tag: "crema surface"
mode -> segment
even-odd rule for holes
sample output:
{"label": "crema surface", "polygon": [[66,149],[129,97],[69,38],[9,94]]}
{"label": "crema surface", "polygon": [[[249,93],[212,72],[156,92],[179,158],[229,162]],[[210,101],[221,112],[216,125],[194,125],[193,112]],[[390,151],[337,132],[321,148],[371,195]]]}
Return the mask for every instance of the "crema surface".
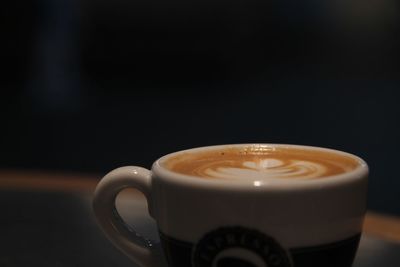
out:
{"label": "crema surface", "polygon": [[357,160],[347,155],[323,150],[305,149],[299,148],[268,145],[251,145],[243,147],[229,147],[189,152],[183,152],[167,159],[163,164],[172,171],[179,173],[207,179],[232,179],[236,180],[243,179],[261,180],[266,179],[317,179],[347,172],[354,170],[359,164]]}

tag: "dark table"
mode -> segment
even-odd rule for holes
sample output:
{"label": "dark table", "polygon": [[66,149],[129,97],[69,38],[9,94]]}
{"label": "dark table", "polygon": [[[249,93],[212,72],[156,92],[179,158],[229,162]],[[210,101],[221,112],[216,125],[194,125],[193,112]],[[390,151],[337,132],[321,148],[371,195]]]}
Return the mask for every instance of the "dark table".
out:
{"label": "dark table", "polygon": [[[80,266],[107,266],[119,267],[137,266],[108,242],[95,222],[91,207],[91,200],[92,194],[100,175],[68,174],[37,172],[7,171],[3,169],[0,173],[0,209],[1,213],[0,228],[0,267],[17,266],[49,266],[53,267]],[[372,212],[368,212],[364,226],[364,232],[354,267],[400,267],[400,218],[385,215]],[[117,206],[124,219],[128,222],[132,222],[136,230],[154,240],[158,239],[155,229],[156,223],[147,215],[146,204],[142,195],[136,191],[129,189],[121,193],[117,200]]]}

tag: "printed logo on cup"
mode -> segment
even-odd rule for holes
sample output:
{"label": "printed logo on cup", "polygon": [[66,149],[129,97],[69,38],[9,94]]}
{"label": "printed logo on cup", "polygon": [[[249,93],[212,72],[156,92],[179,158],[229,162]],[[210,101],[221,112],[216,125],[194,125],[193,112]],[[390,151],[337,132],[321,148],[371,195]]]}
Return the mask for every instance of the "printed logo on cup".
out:
{"label": "printed logo on cup", "polygon": [[205,234],[193,249],[192,262],[194,267],[290,267],[291,263],[284,249],[272,238],[256,230],[246,228],[237,226],[238,227],[226,227],[220,228]]}

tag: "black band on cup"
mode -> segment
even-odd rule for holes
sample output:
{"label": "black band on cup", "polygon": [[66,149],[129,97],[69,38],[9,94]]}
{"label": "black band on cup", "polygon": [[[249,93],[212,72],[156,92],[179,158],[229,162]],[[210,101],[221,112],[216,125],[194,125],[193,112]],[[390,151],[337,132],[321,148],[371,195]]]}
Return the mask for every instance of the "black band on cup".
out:
{"label": "black band on cup", "polygon": [[[268,237],[254,230],[246,230],[240,227],[218,229],[208,234],[197,244],[178,240],[160,232],[160,236],[164,251],[167,260],[171,267],[213,267],[212,263],[217,261],[214,266],[221,267],[258,267],[257,260],[264,262],[269,267],[350,267],[354,259],[360,238],[361,233],[346,239],[331,243],[308,247],[294,248],[289,250],[287,255],[272,238]],[[224,256],[219,258],[216,256],[221,254],[222,250]]]}
{"label": "black band on cup", "polygon": [[327,244],[309,247],[298,248],[290,249],[290,253],[294,263],[296,267],[315,267],[319,266],[330,267],[349,267],[352,265],[358,246],[361,235],[362,234],[358,234],[354,236],[340,241]]}

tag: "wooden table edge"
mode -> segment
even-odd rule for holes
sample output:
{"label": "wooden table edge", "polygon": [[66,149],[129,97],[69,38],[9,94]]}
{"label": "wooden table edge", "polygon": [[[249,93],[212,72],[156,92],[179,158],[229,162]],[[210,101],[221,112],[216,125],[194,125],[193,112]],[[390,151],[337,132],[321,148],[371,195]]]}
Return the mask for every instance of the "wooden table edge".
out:
{"label": "wooden table edge", "polygon": [[[78,173],[56,173],[36,171],[16,171],[0,170],[0,190],[23,190],[35,191],[68,192],[91,194],[93,193],[101,175],[90,175]],[[372,211],[368,211],[365,218],[363,229],[365,234],[395,242],[400,242],[400,217],[382,214]]]}

